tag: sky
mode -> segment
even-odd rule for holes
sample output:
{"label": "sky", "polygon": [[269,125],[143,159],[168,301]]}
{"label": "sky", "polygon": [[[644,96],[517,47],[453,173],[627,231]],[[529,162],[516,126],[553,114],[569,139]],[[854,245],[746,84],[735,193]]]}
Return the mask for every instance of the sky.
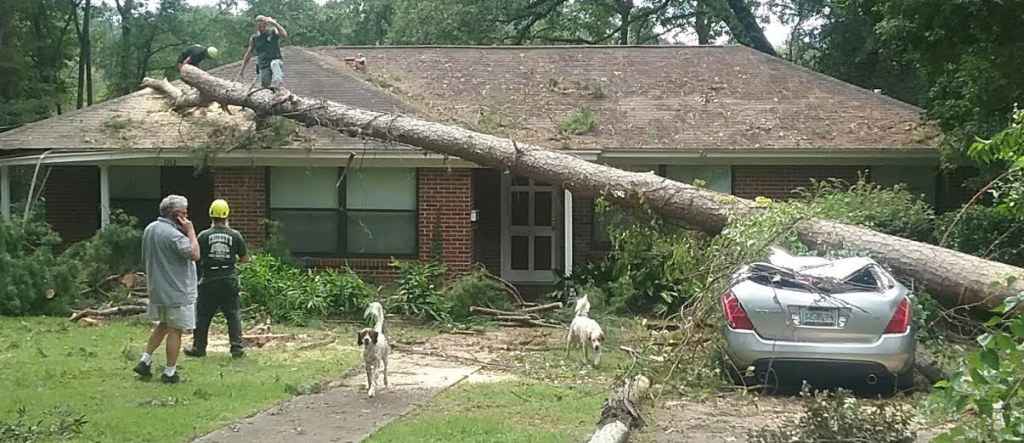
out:
{"label": "sky", "polygon": [[[778,22],[773,19],[771,23],[764,27],[764,30],[767,38],[776,48],[780,48],[785,43],[791,28]],[[186,0],[187,3],[194,5],[216,5],[218,0]],[[683,38],[683,42],[687,44],[696,44],[696,36],[687,36]],[[109,4],[113,4],[113,0],[100,0],[104,3]],[[327,0],[314,0],[321,4]]]}

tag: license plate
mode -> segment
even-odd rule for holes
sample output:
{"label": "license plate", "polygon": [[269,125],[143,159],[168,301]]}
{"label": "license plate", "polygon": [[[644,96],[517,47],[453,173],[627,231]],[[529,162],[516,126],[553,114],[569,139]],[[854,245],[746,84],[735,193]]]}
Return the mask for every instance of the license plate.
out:
{"label": "license plate", "polygon": [[835,327],[837,322],[837,310],[828,308],[806,308],[800,311],[801,324],[805,326],[830,327]]}

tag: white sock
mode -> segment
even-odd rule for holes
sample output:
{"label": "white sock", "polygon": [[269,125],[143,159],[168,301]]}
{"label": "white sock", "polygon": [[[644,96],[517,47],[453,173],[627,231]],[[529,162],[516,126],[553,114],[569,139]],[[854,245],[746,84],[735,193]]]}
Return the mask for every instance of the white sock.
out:
{"label": "white sock", "polygon": [[169,377],[173,377],[175,374],[176,370],[176,366],[166,366],[164,372],[165,375]]}
{"label": "white sock", "polygon": [[140,361],[145,364],[147,365],[151,365],[152,361],[152,355],[144,352],[141,357]]}

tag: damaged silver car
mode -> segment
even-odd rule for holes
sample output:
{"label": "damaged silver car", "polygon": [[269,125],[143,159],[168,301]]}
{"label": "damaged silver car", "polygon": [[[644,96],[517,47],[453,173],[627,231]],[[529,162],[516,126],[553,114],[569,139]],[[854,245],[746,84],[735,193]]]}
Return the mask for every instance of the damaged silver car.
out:
{"label": "damaged silver car", "polygon": [[795,257],[776,247],[768,263],[752,263],[738,270],[721,301],[726,321],[723,331],[727,344],[730,374],[737,383],[775,385],[792,381],[807,381],[813,385],[848,386],[869,385],[903,391],[912,389],[916,338],[911,322],[911,292],[876,262],[868,258],[851,258],[832,260],[816,257]]}

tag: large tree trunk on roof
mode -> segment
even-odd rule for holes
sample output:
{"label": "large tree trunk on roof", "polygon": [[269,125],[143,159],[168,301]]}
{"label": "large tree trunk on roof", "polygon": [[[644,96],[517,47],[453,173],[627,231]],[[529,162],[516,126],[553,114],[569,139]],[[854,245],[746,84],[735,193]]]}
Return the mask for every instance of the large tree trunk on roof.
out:
{"label": "large tree trunk on roof", "polygon": [[[765,35],[753,12],[745,0],[725,0],[736,19],[739,29],[732,29],[734,35],[745,45],[757,50],[773,56],[777,56],[775,49]],[[726,21],[732,25],[733,21]]]}
{"label": "large tree trunk on roof", "polygon": [[[533,179],[562,186],[579,195],[593,196],[602,192],[614,203],[635,207],[645,204],[664,216],[679,220],[695,229],[714,234],[720,232],[730,219],[756,212],[753,202],[665,179],[649,173],[635,173],[593,163],[574,157],[571,153],[554,151],[460,128],[399,115],[362,110],[323,100],[310,99],[283,92],[276,93],[269,90],[250,91],[246,85],[217,78],[186,64],[181,73],[181,79],[201,92],[202,99],[251,108],[262,115],[282,115],[306,124],[333,128],[349,135],[397,142],[456,157],[484,166],[523,175]],[[831,221],[811,220],[796,225],[801,241],[814,249],[843,245],[867,252],[903,275],[926,287],[928,292],[948,305],[973,305],[990,308],[1000,305],[1005,298],[1024,290],[1024,280],[1012,287],[992,287],[1010,277],[1024,277],[1024,270],[950,250]],[[177,109],[200,103],[200,96],[194,93],[183,93],[169,83],[150,81],[143,84],[162,91]]]}

